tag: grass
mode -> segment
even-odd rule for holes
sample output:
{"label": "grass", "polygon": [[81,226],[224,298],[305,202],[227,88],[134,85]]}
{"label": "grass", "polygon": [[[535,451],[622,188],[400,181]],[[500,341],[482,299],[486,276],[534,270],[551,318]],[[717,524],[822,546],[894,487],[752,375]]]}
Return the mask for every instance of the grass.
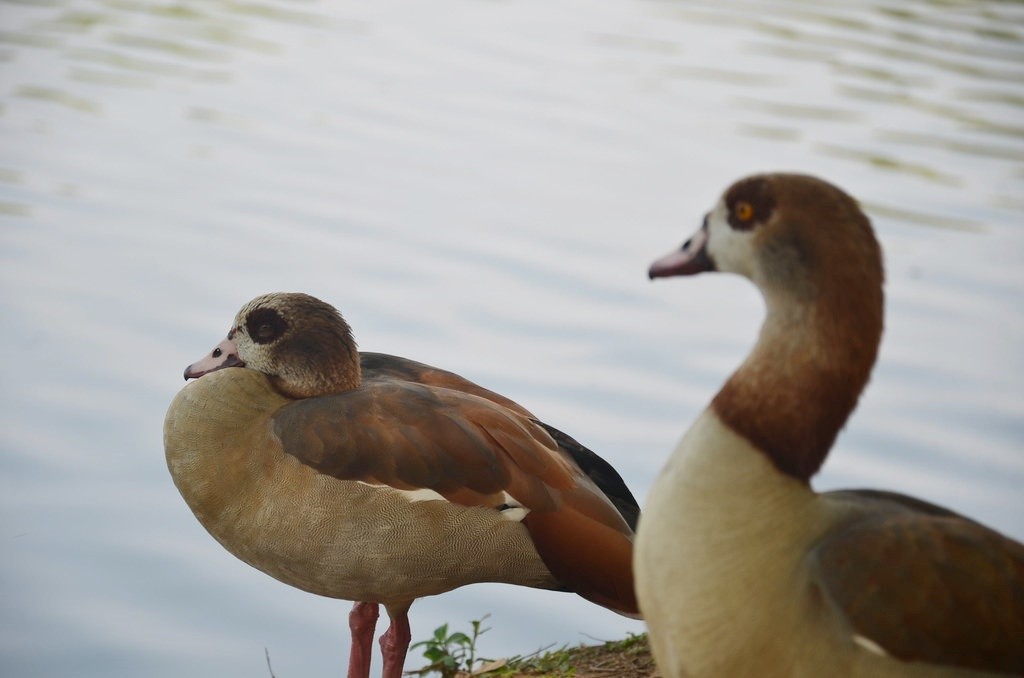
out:
{"label": "grass", "polygon": [[542,650],[530,655],[495,660],[476,657],[476,640],[490,628],[480,628],[485,618],[471,622],[471,633],[449,632],[448,623],[436,629],[431,639],[414,644],[411,649],[425,648],[423,655],[431,662],[421,669],[408,671],[406,675],[421,676],[439,675],[443,678],[467,678],[471,676],[483,676],[487,678],[516,678],[535,677],[558,678],[657,678],[658,674],[650,651],[646,634],[629,634],[627,638],[590,646],[563,647],[555,650]]}

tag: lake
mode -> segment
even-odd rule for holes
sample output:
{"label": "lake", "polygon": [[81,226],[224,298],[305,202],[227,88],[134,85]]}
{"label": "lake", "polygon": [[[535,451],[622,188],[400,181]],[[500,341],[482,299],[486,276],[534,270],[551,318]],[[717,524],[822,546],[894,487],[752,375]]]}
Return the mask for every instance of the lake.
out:
{"label": "lake", "polygon": [[[688,237],[728,183],[764,169],[808,172],[830,180],[857,197],[873,220],[888,262],[886,332],[874,378],[815,487],[884,487],[938,502],[1024,540],[1024,4],[1010,2],[820,1],[448,0],[433,2],[22,0],[0,3],[0,224],[4,374],[0,415],[0,670],[9,676],[270,676],[288,677],[341,675],[348,658],[347,604],[292,590],[235,559],[204,532],[173,487],[162,455],[162,421],[185,367],[215,346],[244,301],[268,291],[307,291],[341,308],[364,350],[395,353],[443,367],[513,398],[615,464],[640,501],[677,440],[753,344],[764,307],[752,285],[723,275],[650,283],[647,264]],[[567,594],[481,584],[417,602],[411,610],[414,642],[445,622],[462,631],[487,614],[480,653],[492,657],[623,636],[644,627]],[[427,664],[413,650],[406,668]]]}

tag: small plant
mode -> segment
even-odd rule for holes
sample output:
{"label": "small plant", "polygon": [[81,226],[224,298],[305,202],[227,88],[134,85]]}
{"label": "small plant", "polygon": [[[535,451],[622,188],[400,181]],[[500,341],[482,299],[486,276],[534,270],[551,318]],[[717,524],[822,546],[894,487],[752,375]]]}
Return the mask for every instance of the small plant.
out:
{"label": "small plant", "polygon": [[435,630],[431,639],[414,643],[409,649],[424,647],[423,655],[431,664],[412,673],[424,675],[437,671],[444,678],[454,678],[461,672],[471,674],[478,660],[476,656],[476,643],[479,637],[490,629],[482,629],[481,624],[490,615],[485,615],[479,620],[471,621],[472,631],[470,635],[457,631],[450,634],[447,622]]}
{"label": "small plant", "polygon": [[529,655],[518,655],[504,659],[490,660],[476,657],[476,640],[489,629],[481,628],[486,615],[481,620],[472,622],[472,633],[449,632],[449,625],[445,624],[435,630],[431,639],[413,644],[411,648],[425,647],[423,655],[431,662],[427,667],[407,672],[407,675],[424,676],[437,673],[443,678],[470,678],[474,676],[501,678],[536,676],[540,678],[573,678],[579,675],[605,675],[620,678],[650,678],[658,676],[646,633],[638,634],[629,633],[626,639],[605,642],[599,645],[570,647],[564,646],[558,649],[543,648]]}

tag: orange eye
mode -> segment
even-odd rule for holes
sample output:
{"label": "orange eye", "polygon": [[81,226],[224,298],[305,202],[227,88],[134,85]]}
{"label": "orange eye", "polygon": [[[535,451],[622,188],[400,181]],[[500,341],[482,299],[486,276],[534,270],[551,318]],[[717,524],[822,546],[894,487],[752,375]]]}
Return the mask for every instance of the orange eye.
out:
{"label": "orange eye", "polygon": [[734,208],[734,213],[737,219],[743,222],[749,221],[754,215],[754,210],[751,204],[745,201],[739,201]]}

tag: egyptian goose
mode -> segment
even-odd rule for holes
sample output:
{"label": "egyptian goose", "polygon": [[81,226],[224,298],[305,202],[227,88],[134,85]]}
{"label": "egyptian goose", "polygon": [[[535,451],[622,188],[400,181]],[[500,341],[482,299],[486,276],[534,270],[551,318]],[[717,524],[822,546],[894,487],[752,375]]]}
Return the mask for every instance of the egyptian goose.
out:
{"label": "egyptian goose", "polygon": [[379,603],[384,605],[392,623],[381,639],[384,678],[399,678],[410,638],[407,612],[414,599],[478,582],[498,582],[572,592],[629,617],[638,613],[632,581],[632,541],[639,511],[636,501],[612,466],[565,434],[542,423],[516,403],[449,372],[393,356],[358,352],[348,325],[333,307],[308,295],[276,293],[258,297],[241,308],[227,336],[209,355],[185,369],[186,384],[169,407],[164,428],[166,459],[175,484],[202,525],[233,555],[283,582],[319,595],[356,601],[349,618],[352,641],[348,678],[367,678]]}
{"label": "egyptian goose", "polygon": [[810,176],[777,174],[748,177],[731,186],[684,247],[654,262],[649,273],[652,278],[715,271],[738,273],[750,279],[763,294],[768,312],[754,349],[684,436],[650,491],[636,542],[637,596],[664,677],[958,676],[1024,673],[1024,546],[969,519],[920,500],[890,492],[863,490],[815,493],[809,485],[859,397],[875,361],[883,323],[883,259],[868,220],[848,194]]}

